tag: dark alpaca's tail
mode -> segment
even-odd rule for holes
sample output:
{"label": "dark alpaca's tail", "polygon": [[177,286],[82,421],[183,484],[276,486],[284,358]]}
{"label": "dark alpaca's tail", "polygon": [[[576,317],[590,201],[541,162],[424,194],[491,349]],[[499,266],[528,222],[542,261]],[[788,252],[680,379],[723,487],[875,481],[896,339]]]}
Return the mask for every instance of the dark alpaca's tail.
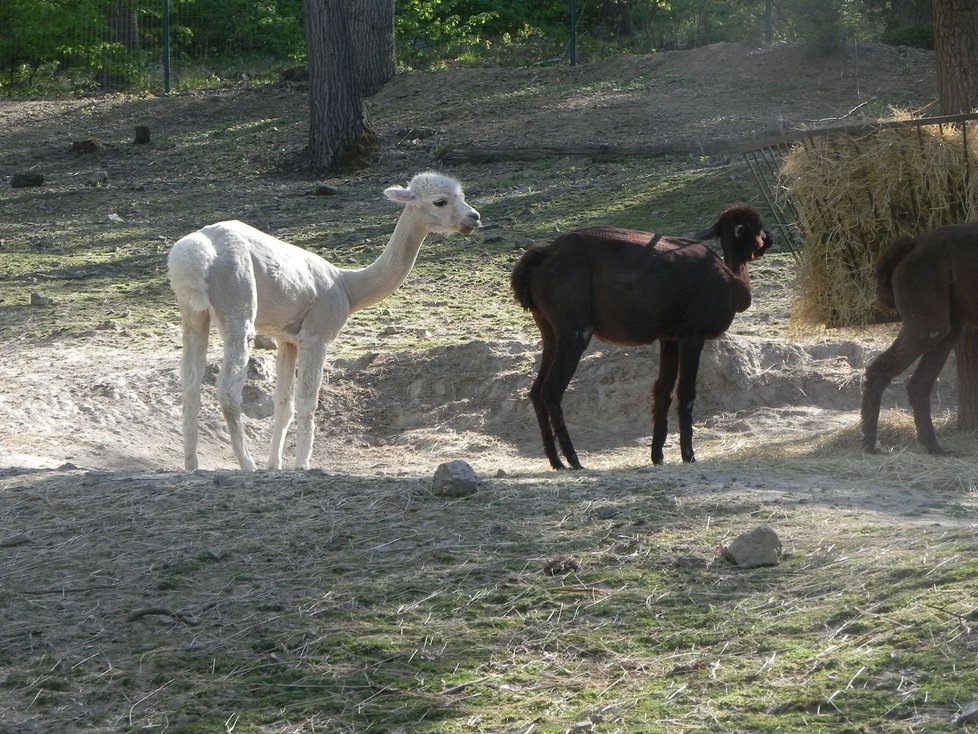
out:
{"label": "dark alpaca's tail", "polygon": [[912,237],[903,237],[896,240],[885,250],[881,254],[876,266],[877,286],[877,300],[880,306],[892,310],[896,308],[895,297],[891,281],[893,272],[902,259],[916,246],[917,240]]}
{"label": "dark alpaca's tail", "polygon": [[532,310],[533,304],[530,289],[533,269],[546,258],[548,249],[542,246],[532,246],[524,253],[514,267],[512,272],[510,281],[515,300],[526,310]]}

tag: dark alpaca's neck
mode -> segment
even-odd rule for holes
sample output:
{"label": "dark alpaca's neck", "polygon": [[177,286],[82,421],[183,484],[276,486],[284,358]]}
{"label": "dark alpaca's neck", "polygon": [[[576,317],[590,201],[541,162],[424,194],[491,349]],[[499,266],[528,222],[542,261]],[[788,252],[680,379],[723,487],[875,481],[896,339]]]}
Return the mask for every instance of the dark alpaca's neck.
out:
{"label": "dark alpaca's neck", "polygon": [[747,310],[750,306],[752,301],[751,288],[748,265],[746,261],[728,267],[731,273],[731,284],[734,308],[737,313]]}

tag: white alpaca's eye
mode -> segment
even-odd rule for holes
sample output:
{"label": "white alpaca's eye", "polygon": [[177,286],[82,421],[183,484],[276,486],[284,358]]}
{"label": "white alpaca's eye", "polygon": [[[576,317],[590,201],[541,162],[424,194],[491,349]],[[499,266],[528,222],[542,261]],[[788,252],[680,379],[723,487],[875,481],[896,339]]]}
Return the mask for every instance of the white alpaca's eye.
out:
{"label": "white alpaca's eye", "polygon": [[447,204],[447,200],[443,199],[440,199],[433,202],[436,207],[443,207]]}

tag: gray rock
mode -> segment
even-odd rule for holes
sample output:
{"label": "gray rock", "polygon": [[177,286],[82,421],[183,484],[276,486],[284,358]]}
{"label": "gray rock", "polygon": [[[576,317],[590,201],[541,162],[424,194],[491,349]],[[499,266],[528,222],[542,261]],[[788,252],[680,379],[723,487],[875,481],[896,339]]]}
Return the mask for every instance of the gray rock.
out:
{"label": "gray rock", "polygon": [[743,568],[778,565],[782,544],[774,530],[768,526],[760,526],[752,530],[744,533],[738,537],[724,549],[723,556],[730,561]]}
{"label": "gray rock", "polygon": [[461,460],[457,460],[440,464],[433,477],[432,492],[436,496],[453,498],[466,497],[476,493],[478,489],[479,479],[476,473],[469,464]]}
{"label": "gray rock", "polygon": [[10,184],[12,188],[17,188],[38,187],[43,185],[45,180],[42,174],[30,172],[14,174],[11,178]]}

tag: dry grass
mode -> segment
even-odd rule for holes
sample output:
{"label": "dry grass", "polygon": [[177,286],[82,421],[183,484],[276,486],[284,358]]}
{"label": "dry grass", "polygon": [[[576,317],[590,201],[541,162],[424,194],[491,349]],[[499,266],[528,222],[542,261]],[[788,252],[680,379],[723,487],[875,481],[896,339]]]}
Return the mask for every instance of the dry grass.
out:
{"label": "dry grass", "polygon": [[[780,173],[783,191],[797,207],[798,223],[805,240],[799,280],[800,288],[793,314],[802,323],[835,326],[869,324],[881,317],[876,301],[875,265],[880,251],[898,236],[912,235],[949,223],[974,220],[978,209],[978,121],[963,125],[932,125],[886,128],[870,134],[813,137],[797,143],[785,159]],[[912,119],[909,113],[896,113],[892,119]]]}
{"label": "dry grass", "polygon": [[[718,729],[763,731],[765,718],[778,713],[779,731],[798,730],[813,715],[833,730],[846,730],[884,714],[893,731],[939,731],[978,680],[965,588],[975,550],[974,451],[967,437],[941,437],[963,455],[945,460],[915,452],[907,419],[887,414],[882,438],[901,447],[889,456],[864,457],[850,428],[823,437],[757,446],[703,443],[698,466],[630,467],[614,454],[594,458],[599,469],[578,473],[522,471],[486,479],[475,497],[447,502],[429,495],[425,476],[390,478],[334,474],[129,474],[68,471],[8,472],[0,481],[1,660],[9,672],[0,687],[0,724],[22,731],[41,730],[46,722],[73,720],[81,730],[235,731],[565,731],[588,720],[592,731]],[[717,560],[718,547],[758,523],[776,527],[787,551],[779,568],[744,571]]]}

